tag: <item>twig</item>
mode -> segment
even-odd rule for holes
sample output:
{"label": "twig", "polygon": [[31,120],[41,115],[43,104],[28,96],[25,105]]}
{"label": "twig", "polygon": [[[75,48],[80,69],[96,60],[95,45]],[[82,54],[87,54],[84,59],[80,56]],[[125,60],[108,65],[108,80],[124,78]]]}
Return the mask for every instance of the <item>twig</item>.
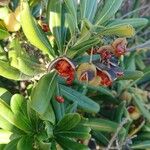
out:
{"label": "twig", "polygon": [[110,150],[112,145],[116,139],[117,136],[121,129],[122,129],[123,125],[127,123],[128,119],[129,118],[125,118],[120,124],[115,133],[111,139],[106,149],[104,150]]}
{"label": "twig", "polygon": [[142,7],[134,10],[128,13],[121,17],[121,19],[122,19],[128,16],[133,14],[134,13],[143,9],[149,8],[149,5],[146,5]]}
{"label": "twig", "polygon": [[148,41],[142,44],[138,45],[134,47],[132,47],[129,49],[127,50],[130,52],[135,50],[136,49],[149,48],[150,46],[150,40],[148,40]]}

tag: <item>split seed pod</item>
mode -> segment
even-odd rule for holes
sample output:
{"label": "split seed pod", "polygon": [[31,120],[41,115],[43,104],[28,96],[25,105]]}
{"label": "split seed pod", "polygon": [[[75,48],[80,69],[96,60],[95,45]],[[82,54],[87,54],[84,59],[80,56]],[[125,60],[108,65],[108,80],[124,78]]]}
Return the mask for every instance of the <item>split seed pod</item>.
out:
{"label": "split seed pod", "polygon": [[77,72],[77,77],[79,81],[88,83],[89,85],[98,86],[99,84],[99,82],[97,82],[101,79],[98,77],[97,77],[96,73],[97,75],[97,73],[95,65],[91,63],[83,63],[78,67]]}
{"label": "split seed pod", "polygon": [[137,107],[133,106],[129,106],[127,109],[131,118],[131,119],[135,120],[139,119],[141,115]]}
{"label": "split seed pod", "polygon": [[107,71],[103,70],[101,70],[101,69],[97,67],[97,76],[100,78],[99,85],[108,86],[112,85],[113,80],[112,80],[111,76]]}
{"label": "split seed pod", "polygon": [[115,56],[120,57],[120,56],[125,54],[126,50],[127,42],[126,38],[117,38],[112,44],[112,46],[114,50],[113,52]]}
{"label": "split seed pod", "polygon": [[107,46],[103,46],[99,48],[99,49],[95,52],[101,55],[102,60],[109,59],[111,58],[111,52],[113,52],[113,47],[110,45],[105,45]]}
{"label": "split seed pod", "polygon": [[65,78],[67,82],[67,84],[72,84],[73,80],[74,80],[75,72],[75,67],[73,63],[68,58],[64,57],[60,57],[58,58],[51,62],[51,63],[48,68],[48,71],[52,71],[50,70],[55,69],[61,77]]}

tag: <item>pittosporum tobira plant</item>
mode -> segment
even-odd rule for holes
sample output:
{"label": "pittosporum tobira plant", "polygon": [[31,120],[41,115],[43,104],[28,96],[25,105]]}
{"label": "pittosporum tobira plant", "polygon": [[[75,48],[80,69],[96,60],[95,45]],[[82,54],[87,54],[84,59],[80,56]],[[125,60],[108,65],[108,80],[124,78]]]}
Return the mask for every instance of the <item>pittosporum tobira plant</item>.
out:
{"label": "pittosporum tobira plant", "polygon": [[[83,150],[90,149],[87,142],[93,137],[102,146],[110,148],[116,140],[109,143],[107,139],[116,138],[121,148],[130,146],[128,139],[132,139],[136,131],[130,132],[129,127],[133,119],[136,128],[137,121],[140,125],[146,120],[150,120],[147,109],[146,112],[143,107],[137,99],[141,97],[137,95],[132,95],[133,89],[129,91],[124,91],[118,95],[113,94],[109,88],[114,87],[123,80],[128,80],[137,79],[143,75],[141,71],[131,71],[125,68],[124,61],[124,56],[129,53],[127,42],[130,37],[134,36],[137,25],[134,20],[141,22],[141,25],[146,25],[147,20],[143,18],[135,18],[119,21],[114,19],[115,14],[121,6],[123,0],[106,0],[103,5],[97,0],[44,0],[40,4],[35,1],[20,0],[17,5],[14,0],[10,4],[11,11],[8,7],[0,7],[0,38],[1,42],[0,53],[0,75],[11,80],[22,81],[28,85],[22,94],[12,94],[2,87],[0,90],[0,136],[1,149],[8,150],[55,150],[59,149],[70,150]],[[108,107],[109,109],[116,108],[109,120],[100,116],[105,113],[103,100],[107,103],[113,103]],[[131,105],[127,107],[125,102],[120,101],[120,99],[129,99],[135,99],[136,106]],[[143,118],[140,111],[144,111],[144,116]],[[46,5],[46,10],[41,8]],[[132,148],[136,147],[136,143]],[[99,109],[102,105],[102,110]],[[141,127],[137,127],[137,130]]]}

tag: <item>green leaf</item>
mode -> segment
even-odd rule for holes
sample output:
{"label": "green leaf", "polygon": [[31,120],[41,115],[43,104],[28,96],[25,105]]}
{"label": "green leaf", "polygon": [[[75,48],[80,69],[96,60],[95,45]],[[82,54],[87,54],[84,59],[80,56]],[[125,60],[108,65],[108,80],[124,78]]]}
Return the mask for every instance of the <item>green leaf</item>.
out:
{"label": "green leaf", "polygon": [[126,25],[115,25],[110,27],[106,27],[104,30],[99,33],[99,35],[112,36],[126,37],[130,37],[134,36],[135,32],[134,28],[129,24],[124,24]]}
{"label": "green leaf", "polygon": [[96,113],[99,111],[100,107],[97,103],[92,100],[84,95],[74,90],[73,89],[63,85],[61,85],[60,88],[62,95],[68,99],[66,100],[69,100],[73,102],[77,102],[79,107],[80,108],[84,110],[84,111]]}
{"label": "green leaf", "polygon": [[0,150],[4,150],[5,144],[0,144]]}
{"label": "green leaf", "polygon": [[56,87],[56,73],[52,72],[54,73],[49,73],[43,76],[39,81],[36,86],[33,90],[31,94],[31,106],[34,110],[40,114],[44,114],[46,111],[50,103],[50,99],[51,100]]}
{"label": "green leaf", "polygon": [[18,94],[16,94],[12,96],[10,106],[11,104],[11,109],[15,115],[16,114],[21,113],[25,116],[27,116],[27,103],[25,99],[22,95]]}
{"label": "green leaf", "polygon": [[33,137],[27,136],[23,136],[18,142],[17,146],[17,150],[33,150]]}
{"label": "green leaf", "polygon": [[78,38],[74,45],[75,46],[85,41],[89,40],[92,36],[93,30],[93,26],[90,21],[86,20],[88,19],[85,19],[81,20],[81,29],[79,30],[81,30]]}
{"label": "green leaf", "polygon": [[136,94],[133,95],[133,100],[135,104],[138,108],[142,115],[150,122],[150,114],[149,116],[150,113],[146,108],[144,105],[144,103],[140,97]]}
{"label": "green leaf", "polygon": [[[82,55],[84,56],[80,56],[74,59],[74,63],[75,61],[78,65],[86,62],[90,62],[90,58],[91,58],[89,55]],[[100,55],[98,54],[92,56],[92,62],[93,61],[95,61],[100,59]]]}
{"label": "green leaf", "polygon": [[13,134],[11,132],[0,129],[0,144],[6,144],[10,142],[10,136]]}
{"label": "green leaf", "polygon": [[107,27],[113,26],[116,25],[122,25],[129,24],[133,26],[135,28],[141,27],[147,25],[148,21],[147,19],[143,18],[130,18],[126,19],[122,19],[124,20],[120,19],[117,19],[113,20],[109,23],[108,23]]}
{"label": "green leaf", "polygon": [[[140,132],[136,138],[136,140],[142,140],[140,141],[145,140],[149,140],[150,138],[150,132],[141,132],[141,134]],[[143,128],[142,127],[142,129],[143,129]]]}
{"label": "green leaf", "polygon": [[5,146],[4,150],[17,150],[17,144],[19,140],[20,139],[15,139],[11,141]]}
{"label": "green leaf", "polygon": [[142,77],[144,75],[143,72],[139,71],[125,71],[123,76],[118,78],[117,80],[135,80]]}
{"label": "green leaf", "polygon": [[17,65],[19,70],[23,73],[30,76],[34,76],[38,74],[42,73],[47,69],[45,67],[40,64],[37,63],[27,58],[19,57],[17,59],[18,64]]}
{"label": "green leaf", "polygon": [[14,94],[16,95],[13,95],[11,99],[10,106],[12,111],[15,115],[16,119],[15,118],[15,122],[20,122],[21,119],[24,123],[25,124],[30,125],[31,123],[28,117],[27,110],[27,102],[23,96],[19,94]]}
{"label": "green leaf", "polygon": [[60,105],[60,103],[56,101],[55,97],[53,97],[52,100],[52,106],[53,106],[56,119],[58,121],[62,119],[64,115],[64,110],[62,104],[63,106],[62,102]]}
{"label": "green leaf", "polygon": [[121,123],[124,112],[125,106],[125,102],[121,102],[118,106],[115,112],[114,120],[119,123]]}
{"label": "green leaf", "polygon": [[150,140],[146,140],[148,141],[138,141],[130,146],[132,147],[130,148],[135,149],[145,149],[150,148]]}
{"label": "green leaf", "polygon": [[54,54],[54,52],[50,43],[45,34],[39,27],[36,21],[34,20],[32,15],[31,14],[29,6],[27,1],[26,0],[21,2],[21,16],[20,14],[22,28],[25,35],[30,42],[32,44],[41,50],[44,54],[48,54],[50,58],[53,58]]}
{"label": "green leaf", "polygon": [[30,76],[33,76],[38,74],[41,73],[46,70],[44,65],[40,64],[35,58],[33,58],[27,54],[27,53],[21,46],[21,44],[20,44],[18,39],[15,39],[10,43],[9,48],[12,50],[9,50],[8,54],[11,66],[18,69],[19,70],[23,73]]}
{"label": "green leaf", "polygon": [[97,6],[98,4],[97,0],[81,0],[80,3],[80,10],[81,14],[80,15],[80,19],[83,20],[85,18],[89,20],[91,22],[93,22],[93,20],[95,16],[97,10]]}
{"label": "green leaf", "polygon": [[14,80],[28,80],[32,78],[24,74],[17,69],[13,67],[12,67],[6,62],[0,60],[0,75],[6,78]]}
{"label": "green leaf", "polygon": [[79,123],[76,127],[71,129],[72,130],[66,131],[60,131],[56,134],[59,134],[61,136],[70,137],[71,138],[84,139],[88,139],[91,137],[90,133],[91,129],[89,127],[81,126],[83,125]]}
{"label": "green leaf", "polygon": [[77,1],[75,0],[64,0],[66,8],[68,12],[68,15],[66,17],[68,24],[68,28],[69,26],[70,31],[72,34],[72,36],[75,32],[75,29],[78,28],[77,25],[78,27],[77,22]]}
{"label": "green leaf", "polygon": [[8,60],[7,55],[7,54],[4,50],[0,44],[0,60],[7,61]]}
{"label": "green leaf", "polygon": [[108,0],[107,0],[104,5],[102,9],[103,10],[99,9],[98,11],[95,18],[95,22],[97,25],[105,23],[107,21],[112,17],[113,17],[120,7],[123,1],[124,0],[110,0],[112,1]]}
{"label": "green leaf", "polygon": [[77,108],[77,104],[78,106],[77,102],[73,102],[75,103],[69,104],[69,105],[66,109],[65,113],[68,114],[66,113],[71,113],[76,112]]}
{"label": "green leaf", "polygon": [[68,11],[74,18],[77,23],[77,1],[75,0],[64,0],[66,7]]}
{"label": "green leaf", "polygon": [[47,109],[44,114],[41,114],[40,117],[42,120],[50,121],[53,125],[55,122],[55,116],[54,111],[51,105],[52,104],[49,104]]}
{"label": "green leaf", "polygon": [[0,30],[0,40],[2,40],[8,37],[10,36],[8,35],[10,35],[8,31],[1,29]]}
{"label": "green leaf", "polygon": [[18,114],[19,115],[14,115],[10,108],[4,101],[0,99],[0,107],[1,113],[0,111],[0,116],[11,124],[22,130],[23,130],[23,131],[28,133],[32,131],[32,129],[28,121]]}
{"label": "green leaf", "polygon": [[[108,132],[116,132],[116,131],[119,126],[119,124],[116,124],[118,123],[112,121],[99,118],[94,118],[96,119],[89,119],[89,120],[84,122],[83,125],[89,127],[94,130],[97,131],[106,132],[110,133]],[[122,131],[126,130],[124,128],[123,127]]]}
{"label": "green leaf", "polygon": [[107,137],[99,131],[94,131],[93,129],[92,134],[94,138],[95,138],[97,143],[102,144],[106,146],[108,145],[109,141]]}
{"label": "green leaf", "polygon": [[99,43],[100,43],[100,38],[96,38],[94,37],[90,39],[82,42],[77,45],[74,46],[69,49],[68,48],[67,55],[69,58],[74,58],[72,57],[78,56],[83,54],[88,50]]}
{"label": "green leaf", "polygon": [[[38,143],[40,150],[51,150],[51,145],[53,144],[41,141],[38,141]],[[52,148],[52,150],[53,150],[53,149]],[[56,148],[56,150],[57,150],[57,149]]]}
{"label": "green leaf", "polygon": [[2,7],[0,8],[0,12],[1,16],[0,14],[0,19],[4,20],[8,15],[9,13],[9,9],[6,7]]}
{"label": "green leaf", "polygon": [[63,40],[62,33],[62,25],[61,27],[62,23],[62,4],[60,0],[50,0],[48,3],[48,13],[49,19],[48,17],[49,22],[49,26],[52,33],[56,41],[58,48],[58,49],[62,51],[63,46],[62,43],[63,45],[62,41],[63,43],[62,38]]}
{"label": "green leaf", "polygon": [[69,130],[75,127],[81,120],[81,118],[79,114],[75,113],[69,113],[71,114],[67,114],[62,118],[63,119],[59,121],[55,128],[55,132],[64,131],[65,130]]}
{"label": "green leaf", "polygon": [[12,95],[9,91],[4,88],[0,87],[0,98],[3,99],[8,105],[10,102],[10,98],[11,100]]}
{"label": "green leaf", "polygon": [[136,69],[135,58],[136,60],[136,53],[134,52],[132,53],[127,57],[125,57],[124,61],[125,59],[124,65],[125,67],[124,68],[128,71],[135,71]]}
{"label": "green leaf", "polygon": [[88,147],[82,144],[80,144],[68,138],[61,136],[57,136],[56,141],[60,144],[63,149],[68,150],[90,150]]}
{"label": "green leaf", "polygon": [[13,132],[19,134],[24,134],[24,132],[16,127],[8,121],[1,116],[0,117],[0,128],[1,128],[7,131]]}

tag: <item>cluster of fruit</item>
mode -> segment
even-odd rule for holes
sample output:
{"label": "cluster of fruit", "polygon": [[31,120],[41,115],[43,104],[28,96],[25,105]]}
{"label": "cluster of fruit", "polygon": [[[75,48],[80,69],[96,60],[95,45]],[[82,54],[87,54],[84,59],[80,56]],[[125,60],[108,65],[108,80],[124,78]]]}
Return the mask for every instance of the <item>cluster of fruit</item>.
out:
{"label": "cluster of fruit", "polygon": [[92,58],[93,53],[94,54],[99,54],[101,58],[95,61],[94,61],[83,63],[78,66],[79,65],[75,66],[73,62],[73,61],[66,57],[60,57],[54,60],[49,67],[49,71],[50,70],[53,68],[55,68],[60,76],[61,76],[66,79],[67,84],[72,84],[76,74],[79,81],[88,83],[89,84],[95,86],[100,86],[98,85],[106,86],[110,86],[115,79],[117,79],[117,77],[123,75],[123,71],[119,68],[119,63],[118,58],[122,55],[124,55],[126,51],[126,47],[127,43],[126,39],[122,38],[119,38],[115,40],[111,45],[103,46],[97,49],[91,50],[90,54]]}

